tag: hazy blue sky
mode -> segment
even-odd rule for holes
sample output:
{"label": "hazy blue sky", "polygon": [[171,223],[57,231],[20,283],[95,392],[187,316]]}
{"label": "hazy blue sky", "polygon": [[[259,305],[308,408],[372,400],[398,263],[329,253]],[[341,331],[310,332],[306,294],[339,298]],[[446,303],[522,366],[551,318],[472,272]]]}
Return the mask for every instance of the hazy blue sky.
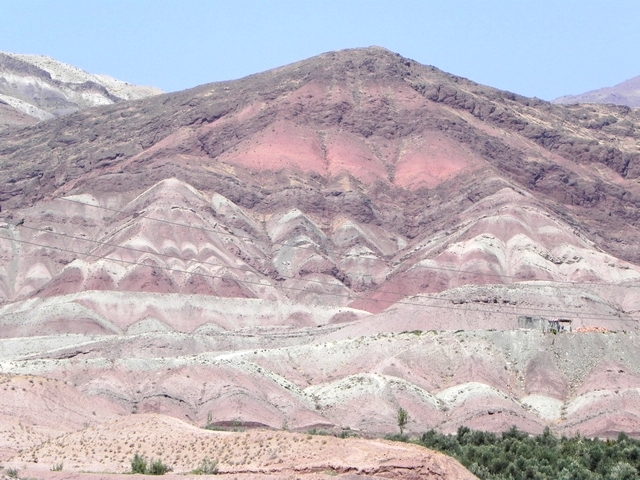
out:
{"label": "hazy blue sky", "polygon": [[237,78],[335,49],[379,45],[416,60],[488,85],[546,99],[615,84],[640,74],[640,0],[502,0],[389,1],[385,0],[262,1],[192,0],[0,0],[0,51],[46,54],[94,73],[105,73],[133,83],[154,85],[170,92],[214,81]]}

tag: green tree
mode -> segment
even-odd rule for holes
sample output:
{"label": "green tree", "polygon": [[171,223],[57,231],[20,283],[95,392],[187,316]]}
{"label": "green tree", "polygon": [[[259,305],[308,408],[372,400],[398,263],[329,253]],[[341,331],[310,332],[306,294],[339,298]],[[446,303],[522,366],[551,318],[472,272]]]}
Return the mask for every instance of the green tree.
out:
{"label": "green tree", "polygon": [[400,435],[403,435],[404,428],[405,428],[408,422],[409,418],[408,412],[404,409],[405,408],[400,407],[397,412],[397,424],[400,430]]}
{"label": "green tree", "polygon": [[634,480],[638,479],[638,474],[637,470],[628,463],[624,462],[619,462],[612,467],[607,476],[607,480]]}

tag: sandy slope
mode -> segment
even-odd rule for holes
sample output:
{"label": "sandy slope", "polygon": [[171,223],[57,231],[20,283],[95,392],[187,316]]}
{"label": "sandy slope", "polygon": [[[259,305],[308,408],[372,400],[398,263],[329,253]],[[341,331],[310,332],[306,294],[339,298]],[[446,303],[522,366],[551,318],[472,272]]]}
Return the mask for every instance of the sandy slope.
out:
{"label": "sandy slope", "polygon": [[328,474],[341,474],[346,473],[376,477],[468,479],[475,478],[453,459],[417,446],[379,440],[347,439],[287,432],[257,430],[243,433],[215,432],[199,429],[173,418],[156,415],[134,415],[59,437],[21,455],[5,465],[15,465],[41,475],[53,465],[63,463],[66,470],[124,473],[130,470],[130,461],[136,452],[148,458],[160,458],[177,473],[187,473],[198,467],[204,458],[217,459],[220,474],[260,475],[267,478],[291,475]]}
{"label": "sandy slope", "polygon": [[[640,370],[637,335],[626,333],[579,333],[555,335],[524,331],[415,332],[356,336],[344,326],[340,329],[315,329],[302,336],[296,331],[259,331],[201,335],[160,332],[126,336],[68,336],[66,345],[42,338],[0,341],[6,359],[0,365],[4,374],[33,376],[36,387],[43,377],[67,383],[83,410],[92,412],[95,398],[108,403],[107,411],[127,413],[163,413],[201,427],[209,420],[219,425],[265,426],[279,430],[284,425],[295,430],[351,428],[362,434],[396,432],[395,414],[400,405],[411,413],[407,431],[418,435],[433,427],[453,433],[460,425],[499,431],[514,425],[536,434],[548,425],[559,434],[581,433],[600,437],[615,436],[620,429],[636,436],[640,430],[636,398],[640,387]],[[37,416],[25,416],[13,391],[7,389],[6,416],[20,419],[32,428],[47,428]]]}

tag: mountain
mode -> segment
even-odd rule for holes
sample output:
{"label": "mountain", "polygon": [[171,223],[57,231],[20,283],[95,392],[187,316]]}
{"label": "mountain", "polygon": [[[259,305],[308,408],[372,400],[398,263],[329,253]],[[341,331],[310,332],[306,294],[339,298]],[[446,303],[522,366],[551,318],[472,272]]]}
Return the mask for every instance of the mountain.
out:
{"label": "mountain", "polygon": [[0,52],[0,127],[10,125],[26,125],[64,115],[86,108],[142,98],[162,93],[158,88],[134,85],[114,79],[106,75],[96,75],[88,73],[76,67],[57,61],[47,56],[19,54]]}
{"label": "mountain", "polygon": [[[109,412],[163,414],[201,425],[352,431],[364,436],[395,432],[397,408],[409,411],[408,433],[419,434],[432,427],[451,432],[463,425],[499,431],[514,425],[536,434],[549,425],[558,434],[604,437],[640,433],[637,396],[640,386],[638,326],[640,265],[637,241],[640,224],[640,111],[613,105],[556,105],[483,86],[373,46],[330,53],[237,80],[83,110],[29,126],[7,128],[0,132],[0,335],[1,369],[9,380],[24,375],[67,382],[82,397],[110,403]],[[24,437],[22,447],[37,456],[38,437]],[[20,417],[20,397],[11,398],[5,410]],[[60,434],[50,426],[38,426],[43,435]]]}
{"label": "mountain", "polygon": [[613,86],[599,89],[576,95],[571,95],[563,96],[553,100],[553,103],[560,104],[592,103],[621,105],[634,108],[640,107],[640,75]]}

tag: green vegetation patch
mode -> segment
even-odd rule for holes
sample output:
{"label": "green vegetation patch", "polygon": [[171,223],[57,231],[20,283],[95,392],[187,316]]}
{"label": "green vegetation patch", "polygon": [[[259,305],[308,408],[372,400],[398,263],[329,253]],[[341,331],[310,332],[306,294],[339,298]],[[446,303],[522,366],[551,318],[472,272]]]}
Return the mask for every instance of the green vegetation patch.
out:
{"label": "green vegetation patch", "polygon": [[425,433],[415,442],[428,448],[442,452],[455,458],[482,480],[512,480],[627,480],[640,479],[640,441],[632,439],[622,432],[616,440],[587,439],[578,435],[571,438],[563,437],[559,438],[552,434],[548,428],[540,435],[532,436],[513,427],[500,435],[481,431],[475,431],[465,427],[460,427],[456,435],[447,435],[431,430]]}

